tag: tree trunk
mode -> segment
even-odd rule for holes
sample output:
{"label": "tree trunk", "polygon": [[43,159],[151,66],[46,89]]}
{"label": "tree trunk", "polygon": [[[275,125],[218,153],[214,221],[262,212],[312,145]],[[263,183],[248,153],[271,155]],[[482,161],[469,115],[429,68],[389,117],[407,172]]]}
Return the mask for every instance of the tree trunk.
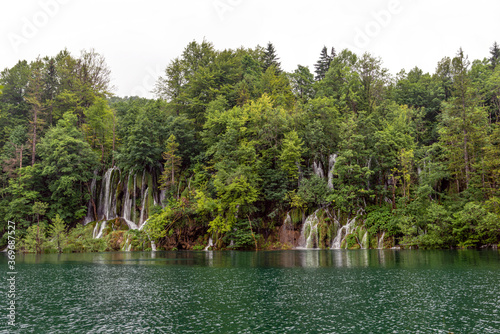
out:
{"label": "tree trunk", "polygon": [[36,148],[36,142],[37,132],[36,134],[37,126],[37,117],[38,111],[36,105],[34,108],[34,114],[33,131],[32,156],[32,166],[33,166],[35,162]]}
{"label": "tree trunk", "polygon": [[22,156],[23,149],[23,145],[21,145],[20,149],[19,164],[19,168],[22,168],[22,160],[23,154]]}
{"label": "tree trunk", "polygon": [[171,158],[172,165],[171,169],[172,169],[171,173],[172,173],[171,179],[172,177],[172,188],[174,192],[175,190],[175,188],[173,188],[175,184],[174,175],[174,157]]}

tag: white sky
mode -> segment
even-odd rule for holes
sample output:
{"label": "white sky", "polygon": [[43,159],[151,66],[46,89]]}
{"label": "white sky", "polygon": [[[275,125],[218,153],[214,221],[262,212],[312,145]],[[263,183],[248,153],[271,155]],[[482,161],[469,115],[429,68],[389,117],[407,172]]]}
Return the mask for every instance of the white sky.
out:
{"label": "white sky", "polygon": [[19,59],[33,60],[38,56],[53,56],[66,47],[75,57],[83,50],[92,48],[104,55],[111,70],[116,96],[135,95],[152,97],[151,91],[157,78],[172,59],[180,55],[189,41],[205,39],[213,43],[216,49],[265,46],[269,40],[274,44],[285,70],[293,71],[299,63],[313,70],[323,45],[336,47],[337,52],[346,47],[359,54],[367,51],[382,58],[384,66],[393,74],[404,68],[408,70],[417,65],[426,72],[434,72],[437,62],[445,56],[453,57],[460,46],[471,60],[489,57],[489,49],[495,40],[500,43],[500,1],[492,0],[311,0],[307,1],[255,0],[145,0],[141,1],[121,0],[27,0],[0,2],[0,69],[14,66]]}

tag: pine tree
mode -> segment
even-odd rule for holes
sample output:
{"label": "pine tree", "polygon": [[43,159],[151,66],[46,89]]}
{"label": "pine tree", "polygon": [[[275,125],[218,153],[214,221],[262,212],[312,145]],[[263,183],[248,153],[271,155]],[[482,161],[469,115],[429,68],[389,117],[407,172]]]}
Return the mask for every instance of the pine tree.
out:
{"label": "pine tree", "polygon": [[493,45],[490,49],[491,58],[489,59],[491,64],[494,69],[499,62],[500,60],[500,48],[496,41],[495,41]]}
{"label": "pine tree", "polygon": [[181,157],[177,155],[179,145],[176,141],[176,137],[172,134],[168,139],[166,145],[166,150],[162,155],[165,160],[164,166],[164,170],[161,177],[160,176],[161,189],[165,189],[170,186],[172,188],[175,184],[175,175],[180,169],[182,161]]}
{"label": "pine tree", "polygon": [[43,64],[39,58],[37,61],[31,64],[32,72],[28,87],[28,92],[26,100],[31,107],[30,114],[31,135],[32,151],[32,158],[31,165],[33,166],[35,162],[37,141],[39,134],[36,130],[40,130],[44,123],[43,119],[41,118],[42,114],[45,109],[45,106],[43,102],[43,92],[44,88],[43,77]]}
{"label": "pine tree", "polygon": [[335,50],[332,46],[330,54],[329,56],[327,48],[325,45],[321,51],[320,58],[316,64],[314,65],[316,69],[315,71],[316,75],[315,79],[318,80],[322,80],[326,75],[329,69],[331,61],[333,60],[336,55]]}
{"label": "pine tree", "polygon": [[280,66],[282,65],[279,61],[278,63],[279,57],[277,57],[276,52],[274,46],[271,42],[268,42],[266,49],[264,52],[263,59],[263,71],[265,72],[269,67],[274,66],[278,74],[282,71]]}
{"label": "pine tree", "polygon": [[485,145],[484,141],[486,137],[485,128],[487,121],[487,117],[485,111],[480,102],[480,97],[472,86],[469,70],[470,63],[461,48],[452,62],[453,88],[451,97],[448,103],[443,103],[443,110],[441,119],[440,140],[447,152],[449,160],[449,168],[455,178],[457,185],[457,192],[469,188],[470,182],[475,172],[475,165],[480,155],[481,148]]}

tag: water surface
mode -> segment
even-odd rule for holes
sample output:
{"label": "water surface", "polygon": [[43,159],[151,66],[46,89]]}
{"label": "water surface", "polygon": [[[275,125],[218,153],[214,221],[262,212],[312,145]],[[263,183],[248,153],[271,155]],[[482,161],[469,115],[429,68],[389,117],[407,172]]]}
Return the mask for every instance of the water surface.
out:
{"label": "water surface", "polygon": [[[7,331],[4,306],[0,325],[0,333],[357,333],[500,333],[500,251],[473,251],[317,250],[292,250],[271,252],[131,252],[17,256],[17,331]],[[6,256],[0,256],[0,272],[5,283]],[[1,300],[6,300],[6,284],[1,283]]]}

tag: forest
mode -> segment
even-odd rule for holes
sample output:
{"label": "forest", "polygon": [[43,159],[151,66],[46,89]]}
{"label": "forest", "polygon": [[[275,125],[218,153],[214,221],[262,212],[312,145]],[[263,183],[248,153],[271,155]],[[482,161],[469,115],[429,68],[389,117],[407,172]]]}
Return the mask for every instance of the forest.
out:
{"label": "forest", "polygon": [[292,72],[283,71],[278,53],[272,42],[263,47],[217,50],[210,41],[190,42],[179,57],[172,59],[154,88],[155,99],[114,96],[110,69],[104,57],[94,50],[83,50],[79,56],[64,50],[53,56],[21,61],[0,73],[0,217],[0,250],[7,246],[8,220],[16,224],[16,237],[25,252],[64,252],[162,249],[253,249],[288,249],[296,246],[319,248],[466,248],[497,247],[500,241],[500,48],[495,41],[483,59],[471,60],[461,48],[453,55],[444,56],[436,65],[435,73],[425,73],[417,67],[391,75],[377,56],[324,46],[313,69],[300,65]]}

